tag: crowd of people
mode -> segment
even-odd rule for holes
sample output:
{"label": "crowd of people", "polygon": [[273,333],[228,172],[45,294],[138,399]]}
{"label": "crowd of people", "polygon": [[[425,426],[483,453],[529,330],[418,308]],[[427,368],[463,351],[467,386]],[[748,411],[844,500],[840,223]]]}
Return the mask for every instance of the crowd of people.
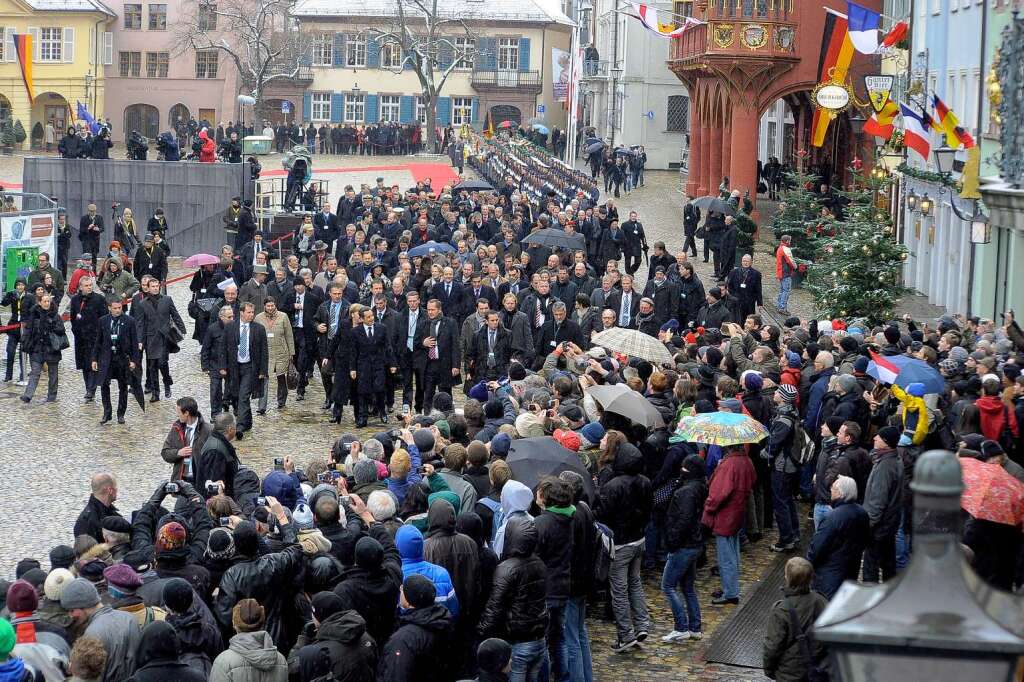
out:
{"label": "crowd of people", "polygon": [[[622,224],[613,198],[601,203],[585,188],[524,192],[524,179],[492,164],[515,151],[495,146],[484,167],[506,183],[493,193],[399,186],[347,187],[338,203],[308,217],[289,257],[276,264],[259,231],[194,274],[188,311],[210,386],[209,402],[182,396],[160,455],[171,469],[144,506],[123,517],[114,473],[98,473],[72,534],[43,561],[25,557],[4,592],[10,624],[0,621],[0,652],[10,679],[62,679],[66,669],[81,679],[311,680],[594,679],[586,612],[596,594],[610,604],[618,654],[641,647],[651,635],[679,645],[703,637],[702,608],[741,603],[740,564],[750,543],[768,542],[772,551],[789,555],[785,598],[773,605],[765,635],[764,669],[777,680],[803,680],[810,666],[826,665],[820,645],[802,646],[811,625],[845,579],[876,582],[897,576],[913,550],[911,487],[914,461],[926,448],[946,447],[1024,481],[1020,420],[1024,418],[1023,335],[1010,310],[1002,323],[953,315],[934,321],[809,320],[770,314],[761,301],[761,276],[747,256],[702,282],[684,249],[672,255],[662,241],[650,245],[635,211]],[[107,257],[108,295],[98,293],[84,256],[69,307],[76,365],[84,377],[87,402],[101,386],[104,424],[112,420],[110,381],[120,385],[119,421],[134,382],[155,401],[173,396],[167,359],[188,331],[172,299],[160,292],[167,273],[156,230],[144,239],[129,267],[146,264],[134,292],[122,254]],[[292,394],[301,401],[318,371],[332,422],[350,406],[356,427],[381,429],[371,438],[342,434],[327,457],[283,458],[265,473],[242,465],[232,442],[267,428],[271,376],[279,412]],[[36,270],[3,301],[16,315],[8,344],[8,380],[18,336],[32,368],[22,400],[29,403],[44,364],[55,400],[64,325],[58,315],[65,279],[43,253]],[[961,538],[981,579],[1008,591],[1024,584],[1021,528],[968,516]],[[753,443],[698,442],[684,436],[689,421],[723,413],[757,422],[768,437]],[[639,423],[594,397],[594,388],[619,384],[659,413],[653,424]],[[574,466],[556,476],[529,474],[516,450],[543,444],[569,452]],[[654,361],[605,347],[598,335],[616,328],[651,337],[671,361]],[[932,370],[935,382],[888,383],[872,360],[915,357]],[[642,575],[658,570],[673,622],[653,622]],[[524,245],[530,233],[550,228],[584,236],[585,249]],[[717,573],[721,587],[709,595],[696,592],[697,570]],[[644,254],[648,269],[644,289],[633,286]],[[245,206],[231,206],[226,217],[238,223]]]}
{"label": "crowd of people", "polygon": [[514,180],[515,188],[527,196],[534,204],[543,204],[550,195],[556,197],[563,206],[582,192],[593,205],[599,201],[600,192],[595,182],[584,173],[567,165],[558,158],[548,153],[542,148],[522,140],[510,140],[502,135],[488,140],[477,137],[476,142],[479,148],[475,153],[470,153],[470,165],[485,178],[496,186],[509,177]]}

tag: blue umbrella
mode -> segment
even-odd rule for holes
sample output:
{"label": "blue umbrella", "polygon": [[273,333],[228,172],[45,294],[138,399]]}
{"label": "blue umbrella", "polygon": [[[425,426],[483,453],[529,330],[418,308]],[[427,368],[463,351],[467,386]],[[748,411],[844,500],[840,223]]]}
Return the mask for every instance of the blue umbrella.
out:
{"label": "blue umbrella", "polygon": [[539,123],[534,123],[532,128],[537,131],[544,135],[548,135],[550,133],[549,129],[545,126]]}
{"label": "blue umbrella", "polygon": [[585,139],[585,144],[588,146],[592,145],[597,144],[604,146],[605,143],[600,139],[595,137],[589,137]]}
{"label": "blue umbrella", "polygon": [[625,148],[620,148],[615,150],[615,154],[619,156],[630,156],[636,154],[629,149]]}
{"label": "blue umbrella", "polygon": [[594,154],[603,150],[605,146],[603,142],[598,141],[592,144],[589,144],[586,148],[587,154]]}
{"label": "blue umbrella", "polygon": [[426,256],[432,250],[436,253],[442,253],[455,252],[456,250],[453,246],[447,243],[440,243],[432,240],[408,250],[410,257],[417,256]]}
{"label": "blue umbrella", "polygon": [[[894,383],[901,388],[905,388],[912,383],[924,383],[926,393],[935,393],[942,394],[945,390],[945,382],[939,371],[922,360],[903,355],[893,356],[875,356],[876,360],[870,361],[866,373],[884,383]],[[895,380],[893,381],[893,372],[895,372]]]}

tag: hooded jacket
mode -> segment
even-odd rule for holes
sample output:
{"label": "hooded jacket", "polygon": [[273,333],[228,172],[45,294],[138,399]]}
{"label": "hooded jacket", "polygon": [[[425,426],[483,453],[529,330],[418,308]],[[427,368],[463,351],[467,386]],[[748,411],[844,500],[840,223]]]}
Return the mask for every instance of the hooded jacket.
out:
{"label": "hooded jacket", "polygon": [[246,633],[240,633],[231,638],[228,649],[221,653],[214,662],[208,682],[288,682],[288,666],[285,658],[277,649],[271,636],[264,630]]}
{"label": "hooded jacket", "polygon": [[537,553],[546,566],[547,580],[547,598],[551,600],[560,600],[569,598],[571,589],[571,572],[575,550],[574,542],[573,519],[577,511],[573,505],[558,508],[548,507],[534,520],[537,533]]}
{"label": "hooded jacket", "polygon": [[[800,645],[796,638],[798,633],[792,632],[788,607],[793,608],[797,615],[797,622],[804,632],[810,631],[814,622],[827,605],[826,599],[816,592],[784,590],[785,598],[775,603],[769,615],[763,648],[763,667],[766,675],[777,682],[801,682],[807,679],[807,662]],[[827,652],[823,646],[812,638],[809,642],[812,656],[816,664],[820,664]]]}
{"label": "hooded jacket", "polygon": [[476,544],[473,539],[456,531],[456,514],[453,505],[445,499],[435,499],[430,505],[428,512],[428,528],[423,546],[424,556],[426,560],[446,569],[452,581],[458,599],[459,611],[467,616],[474,614],[479,606],[475,600],[479,590],[479,559]]}
{"label": "hooded jacket", "polygon": [[683,460],[682,471],[678,480],[680,485],[675,491],[669,504],[665,525],[665,541],[667,551],[674,552],[680,549],[700,548],[703,544],[701,518],[708,493],[706,478],[706,469],[703,458],[692,453]]}
{"label": "hooded jacket", "polygon": [[447,607],[453,618],[458,618],[460,603],[449,573],[445,568],[427,561],[424,556],[424,542],[423,537],[419,530],[412,526],[404,525],[396,535],[396,542],[401,558],[402,564],[403,580],[410,575],[417,574],[425,576],[434,584],[436,592],[436,603]]}
{"label": "hooded jacket", "polygon": [[444,677],[438,671],[446,669],[451,656],[448,645],[452,635],[452,614],[439,603],[427,607],[409,610],[400,616],[400,626],[384,645],[378,668],[378,680],[401,680],[405,682],[431,682]]}
{"label": "hooded jacket", "polygon": [[614,541],[617,546],[634,542],[643,538],[652,511],[652,487],[649,479],[642,474],[644,463],[640,451],[630,443],[621,443],[612,465],[612,478],[599,489],[595,512],[598,520],[607,525],[614,532]]}
{"label": "hooded jacket", "polygon": [[1014,408],[1006,406],[999,396],[981,396],[974,403],[980,412],[982,434],[988,439],[999,442],[1008,418],[1009,428],[1015,438],[1019,435],[1018,425]]}
{"label": "hooded jacket", "polygon": [[199,161],[205,163],[213,163],[215,160],[215,144],[213,140],[209,138],[207,131],[205,129],[200,131],[198,136],[201,141],[201,146],[199,154]]}
{"label": "hooded jacket", "polygon": [[548,624],[548,613],[546,603],[547,587],[546,568],[543,562],[535,553],[537,545],[537,532],[534,522],[524,518],[511,520],[507,527],[506,536],[505,559],[501,562],[495,572],[492,591],[479,623],[479,634],[483,637],[500,637],[511,644],[535,641],[544,637]]}
{"label": "hooded jacket", "polygon": [[395,629],[396,611],[403,574],[399,551],[384,525],[372,524],[367,532],[383,547],[383,553],[375,556],[358,548],[355,552],[355,565],[343,572],[341,581],[332,590],[355,609],[364,619],[367,631],[380,648]]}
{"label": "hooded jacket", "polygon": [[500,560],[503,556],[505,528],[509,519],[520,516],[532,519],[529,510],[534,500],[533,492],[519,481],[510,480],[502,487],[500,508],[494,515],[492,523],[494,534],[492,548]]}
{"label": "hooded jacket", "polygon": [[716,536],[731,536],[737,533],[745,521],[747,499],[757,478],[752,464],[745,452],[733,452],[727,454],[718,464],[709,482],[709,493],[705,502],[702,523],[710,528]]}
{"label": "hooded jacket", "polygon": [[207,676],[191,667],[187,663],[179,662],[180,644],[174,627],[167,623],[159,621],[152,623],[143,630],[137,652],[137,660],[139,667],[129,680],[133,682],[164,682],[168,680],[179,682],[206,682]]}
{"label": "hooded jacket", "polygon": [[200,605],[196,596],[193,603],[184,614],[169,613],[164,621],[174,627],[180,642],[180,660],[201,674],[204,680],[209,675],[213,661],[224,648],[220,631],[212,614],[204,604]]}
{"label": "hooded jacket", "polygon": [[288,659],[290,674],[302,680],[312,680],[331,672],[335,679],[350,682],[374,682],[377,666],[377,650],[374,641],[367,633],[365,620],[355,610],[345,610],[330,615],[320,624],[312,641],[304,634],[300,635]]}
{"label": "hooded jacket", "polygon": [[108,606],[102,606],[88,619],[84,634],[101,639],[107,652],[107,660],[103,680],[110,682],[120,682],[128,679],[137,666],[136,656],[140,639],[140,630],[135,617],[127,613],[113,610]]}
{"label": "hooded jacket", "polygon": [[0,663],[0,682],[31,682],[44,679],[40,676],[37,676],[34,670],[26,666],[22,660],[16,657],[12,657]]}

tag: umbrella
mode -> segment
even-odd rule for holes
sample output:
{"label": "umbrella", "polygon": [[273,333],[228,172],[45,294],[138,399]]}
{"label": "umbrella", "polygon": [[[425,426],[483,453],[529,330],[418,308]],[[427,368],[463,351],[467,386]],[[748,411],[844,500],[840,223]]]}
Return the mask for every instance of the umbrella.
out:
{"label": "umbrella", "polygon": [[617,148],[615,154],[619,156],[624,156],[635,155],[635,152],[629,149],[625,148]]}
{"label": "umbrella", "polygon": [[672,363],[672,356],[663,343],[657,339],[635,329],[628,329],[616,327],[611,329],[601,332],[592,339],[592,345],[601,346],[610,351],[645,360],[657,365],[665,363]]}
{"label": "umbrella", "polygon": [[693,442],[723,446],[758,442],[768,437],[768,431],[761,423],[745,414],[725,412],[711,412],[683,418],[677,433],[687,442]]}
{"label": "umbrella", "polygon": [[408,252],[410,257],[419,256],[427,256],[431,250],[437,253],[455,252],[456,250],[453,246],[448,243],[440,243],[432,240],[412,248]]}
{"label": "umbrella", "polygon": [[468,180],[458,184],[453,188],[452,192],[464,191],[494,191],[494,188],[491,184],[484,180]]}
{"label": "umbrella", "polygon": [[594,137],[589,137],[585,139],[584,143],[588,146],[592,145],[597,144],[601,145],[603,147],[605,145],[604,141],[598,138]]}
{"label": "umbrella", "polygon": [[129,372],[128,381],[130,392],[135,398],[141,409],[145,412],[146,406],[145,393],[142,384],[142,366],[141,363],[136,366],[136,370]]}
{"label": "umbrella", "polygon": [[220,259],[218,257],[205,253],[198,253],[186,258],[183,262],[183,266],[186,268],[196,268],[208,265],[216,265],[220,263]]}
{"label": "umbrella", "polygon": [[544,476],[556,476],[563,471],[573,471],[583,476],[583,487],[589,499],[594,499],[594,489],[591,474],[586,470],[577,454],[567,449],[550,436],[514,439],[506,460],[511,469],[513,478],[534,490]]}
{"label": "umbrella", "polygon": [[498,128],[507,129],[511,129],[517,127],[517,124],[509,120],[505,120],[498,124]]}
{"label": "umbrella", "polygon": [[535,123],[532,125],[532,129],[537,131],[544,135],[549,135],[550,131],[547,127],[539,123]]}
{"label": "umbrella", "polygon": [[521,240],[521,244],[529,244],[570,249],[585,249],[586,245],[584,236],[577,233],[573,234],[569,234],[560,229],[552,228],[545,228],[531,233]]}
{"label": "umbrella", "polygon": [[964,488],[961,498],[961,507],[976,519],[1014,526],[1020,526],[1024,516],[1024,485],[1008,473],[1000,464],[987,462],[962,456],[959,460],[962,469]]}
{"label": "umbrella", "polygon": [[940,373],[923,360],[902,355],[896,356],[881,356],[872,352],[872,360],[869,364],[866,373],[884,383],[894,384],[905,389],[910,383],[922,383],[925,387],[925,393],[934,393],[941,394],[945,392],[945,383]]}
{"label": "umbrella", "polygon": [[692,203],[695,206],[705,212],[711,211],[721,213],[727,215],[735,215],[736,209],[725,201],[716,196],[707,196],[695,199]]}
{"label": "umbrella", "polygon": [[601,406],[604,411],[623,416],[649,429],[656,429],[665,426],[664,420],[659,412],[644,396],[622,384],[613,384],[589,387],[585,391]]}
{"label": "umbrella", "polygon": [[605,146],[603,142],[598,141],[588,145],[586,149],[586,154],[593,154],[599,152],[604,149]]}

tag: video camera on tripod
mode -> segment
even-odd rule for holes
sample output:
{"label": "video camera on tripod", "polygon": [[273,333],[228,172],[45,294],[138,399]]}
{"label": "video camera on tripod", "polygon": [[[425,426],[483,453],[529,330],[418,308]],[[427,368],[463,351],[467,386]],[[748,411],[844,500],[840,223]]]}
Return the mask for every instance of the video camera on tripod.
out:
{"label": "video camera on tripod", "polygon": [[133,130],[129,135],[126,141],[127,158],[130,160],[146,160],[148,151],[148,139],[143,136],[137,131]]}

